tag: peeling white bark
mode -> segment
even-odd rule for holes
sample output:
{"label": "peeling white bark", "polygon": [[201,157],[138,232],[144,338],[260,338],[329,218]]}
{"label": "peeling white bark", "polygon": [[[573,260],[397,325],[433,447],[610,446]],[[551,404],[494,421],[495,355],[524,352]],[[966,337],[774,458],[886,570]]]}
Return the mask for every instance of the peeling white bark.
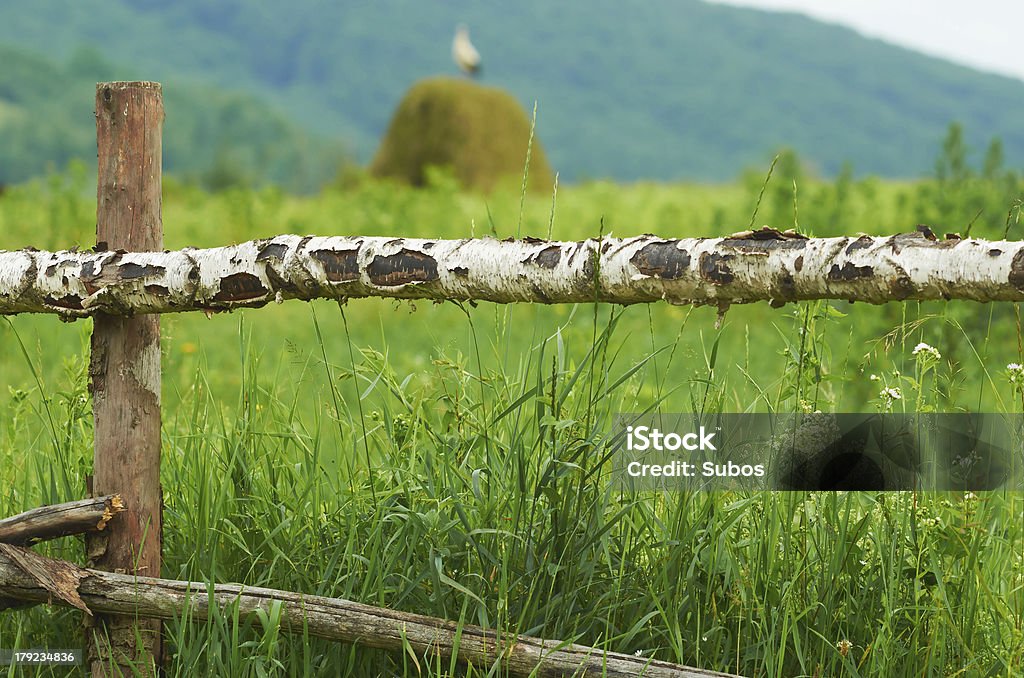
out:
{"label": "peeling white bark", "polygon": [[936,240],[927,232],[885,237],[800,238],[765,228],[744,237],[673,240],[648,235],[625,239],[604,238],[573,242],[480,239],[438,240],[373,237],[303,237],[288,234],[226,247],[162,252],[0,251],[0,314],[57,313],[68,319],[97,314],[125,315],[254,307],[286,299],[378,297],[551,303],[600,302],[627,304],[665,300],[674,304],[729,304],[769,301],[775,304],[807,299],[843,299],[873,303],[910,299],[966,299],[978,301],[1024,301],[1024,242],[959,239]]}

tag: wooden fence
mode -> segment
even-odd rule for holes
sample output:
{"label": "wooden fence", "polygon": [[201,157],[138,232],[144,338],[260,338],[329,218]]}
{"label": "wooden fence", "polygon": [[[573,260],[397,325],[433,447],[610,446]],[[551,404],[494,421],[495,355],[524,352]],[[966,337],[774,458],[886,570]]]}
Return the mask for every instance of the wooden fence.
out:
{"label": "wooden fence", "polygon": [[[803,299],[835,298],[875,303],[908,299],[1024,300],[1024,243],[938,237],[926,228],[893,237],[813,238],[767,228],[712,239],[602,238],[573,242],[286,236],[205,250],[162,251],[161,194],[161,128],[163,112],[160,84],[148,82],[116,82],[97,85],[96,106],[98,151],[97,244],[93,252],[0,252],[0,314],[55,313],[66,319],[94,317],[89,373],[95,424],[95,455],[90,500],[0,522],[0,606],[51,601],[76,606],[86,612],[90,627],[89,658],[93,676],[136,669],[152,672],[160,652],[160,618],[202,619],[208,605],[235,606],[248,615],[279,601],[285,630],[397,650],[406,641],[419,652],[437,653],[488,667],[499,659],[510,672],[546,675],[594,671],[601,675],[698,676],[726,675],[554,641],[517,636],[337,599],[226,584],[208,585],[159,579],[161,564],[160,415],[160,313],[259,306],[288,299],[387,297],[551,303],[578,302],[712,304],[723,314],[730,304],[767,300],[775,305]],[[86,531],[89,569],[41,557],[26,547],[35,540]]]}
{"label": "wooden fence", "polygon": [[[0,522],[0,609],[49,602],[77,607],[86,614],[88,664],[92,676],[155,674],[162,654],[160,619],[206,620],[209,606],[237,610],[244,617],[278,606],[285,631],[399,651],[408,645],[421,654],[447,656],[488,668],[498,662],[512,674],[633,676],[720,676],[724,674],[552,640],[505,634],[478,627],[337,599],[231,584],[210,585],[160,579],[161,557],[160,421],[160,313],[175,310],[219,311],[293,298],[360,296],[350,282],[365,272],[372,284],[410,298],[426,291],[444,296],[431,247],[446,251],[441,242],[379,241],[389,255],[371,254],[368,239],[349,240],[285,237],[218,250],[162,252],[161,193],[161,128],[163,117],[161,86],[151,82],[112,82],[97,85],[96,104],[98,153],[97,244],[94,252],[0,252],[0,314],[48,311],[69,319],[90,315],[94,320],[89,371],[95,430],[94,470],[89,491],[95,499],[39,509]],[[89,568],[43,557],[28,548],[36,541],[84,532]],[[538,252],[540,269],[552,269],[550,251]],[[457,268],[445,271],[471,285],[473,278]],[[463,241],[452,249],[471,253],[477,243]],[[363,272],[355,250],[369,258]],[[487,298],[468,289],[468,298]],[[232,268],[255,265],[256,272]]]}

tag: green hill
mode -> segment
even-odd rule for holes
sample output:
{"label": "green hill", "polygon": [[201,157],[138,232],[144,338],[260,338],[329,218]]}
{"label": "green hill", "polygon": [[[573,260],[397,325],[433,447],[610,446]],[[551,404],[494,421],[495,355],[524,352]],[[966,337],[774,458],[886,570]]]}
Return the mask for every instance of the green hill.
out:
{"label": "green hill", "polygon": [[585,3],[553,3],[531,0],[510,4],[400,0],[353,2],[243,0],[157,2],[153,0],[40,0],[0,5],[0,40],[66,59],[78,45],[94,46],[127,77],[157,79],[169,84],[193,80],[257,95],[312,131],[351,143],[363,161],[369,160],[400,98],[416,80],[455,71],[448,50],[454,25],[464,20],[484,58],[484,83],[509,89],[528,110],[539,102],[539,129],[553,167],[567,180],[586,177],[723,179],[735,176],[742,167],[765,160],[780,144],[793,147],[821,173],[832,174],[847,160],[859,171],[906,177],[928,171],[947,125],[954,120],[963,123],[970,147],[981,149],[993,135],[1002,137],[1009,164],[1024,165],[1024,129],[1018,119],[1024,104],[1024,81],[979,72],[869,39],[852,31],[792,14],[776,14],[687,0],[589,0]]}
{"label": "green hill", "polygon": [[[212,188],[271,181],[301,191],[314,188],[335,172],[344,155],[342,144],[317,138],[252,94],[236,91],[224,91],[207,84],[198,84],[180,77],[163,84],[166,119],[163,148],[166,170]],[[90,49],[80,49],[62,65],[19,49],[0,47],[0,184],[20,181],[53,168],[60,168],[73,158],[91,160],[96,156],[94,106],[96,81],[122,78],[121,71]]]}

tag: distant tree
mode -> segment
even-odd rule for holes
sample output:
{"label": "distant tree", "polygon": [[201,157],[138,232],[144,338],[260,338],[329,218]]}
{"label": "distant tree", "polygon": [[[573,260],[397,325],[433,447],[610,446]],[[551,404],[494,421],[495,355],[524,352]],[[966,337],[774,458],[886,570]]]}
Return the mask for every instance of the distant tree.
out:
{"label": "distant tree", "polygon": [[983,163],[982,177],[988,180],[997,180],[1002,172],[1004,164],[1004,151],[1001,139],[997,137],[992,139],[987,149]]}

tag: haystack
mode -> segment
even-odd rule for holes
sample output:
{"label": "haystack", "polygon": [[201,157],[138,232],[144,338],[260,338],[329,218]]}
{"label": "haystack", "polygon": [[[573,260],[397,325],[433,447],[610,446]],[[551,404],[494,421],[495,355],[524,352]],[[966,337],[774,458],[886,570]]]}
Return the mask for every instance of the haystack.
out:
{"label": "haystack", "polygon": [[[532,122],[517,100],[501,89],[483,86],[465,79],[440,77],[421,81],[413,86],[400,103],[370,169],[373,176],[397,179],[416,186],[424,186],[427,166],[448,167],[464,188],[488,192],[500,183],[522,180]],[[532,190],[551,191],[553,175],[539,140],[535,136],[532,145],[528,187]]]}

